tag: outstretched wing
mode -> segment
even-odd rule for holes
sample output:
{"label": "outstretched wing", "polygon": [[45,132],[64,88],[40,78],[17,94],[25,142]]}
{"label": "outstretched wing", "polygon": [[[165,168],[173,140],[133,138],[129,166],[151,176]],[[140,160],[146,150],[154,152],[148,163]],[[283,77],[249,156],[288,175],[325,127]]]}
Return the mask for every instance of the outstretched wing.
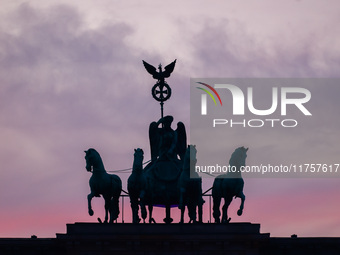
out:
{"label": "outstretched wing", "polygon": [[163,73],[163,77],[166,78],[168,78],[173,71],[176,63],[177,58],[176,60],[175,58],[175,60],[164,68],[165,70]]}
{"label": "outstretched wing", "polygon": [[148,73],[150,73],[155,79],[155,76],[159,76],[158,75],[157,69],[153,66],[149,64],[143,60],[142,59],[143,63],[143,64]]}
{"label": "outstretched wing", "polygon": [[184,158],[187,147],[187,143],[186,130],[184,125],[182,122],[178,122],[177,125],[176,134],[177,132],[177,146],[176,144],[178,155],[179,155],[181,160],[185,159]]}

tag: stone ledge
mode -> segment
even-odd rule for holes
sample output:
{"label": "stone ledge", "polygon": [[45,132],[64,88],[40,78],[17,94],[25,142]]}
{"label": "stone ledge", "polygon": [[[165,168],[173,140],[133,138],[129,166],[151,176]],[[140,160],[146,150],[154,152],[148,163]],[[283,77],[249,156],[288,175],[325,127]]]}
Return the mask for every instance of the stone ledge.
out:
{"label": "stone ledge", "polygon": [[142,224],[120,223],[111,224],[89,223],[81,223],[67,224],[67,234],[57,234],[57,238],[62,238],[66,236],[84,236],[93,235],[97,236],[118,235],[181,235],[179,236],[188,235],[206,235],[204,236],[215,235],[264,235],[269,238],[269,234],[260,234],[260,224],[254,224],[246,222],[247,223],[240,223],[218,224],[211,223],[195,224]]}

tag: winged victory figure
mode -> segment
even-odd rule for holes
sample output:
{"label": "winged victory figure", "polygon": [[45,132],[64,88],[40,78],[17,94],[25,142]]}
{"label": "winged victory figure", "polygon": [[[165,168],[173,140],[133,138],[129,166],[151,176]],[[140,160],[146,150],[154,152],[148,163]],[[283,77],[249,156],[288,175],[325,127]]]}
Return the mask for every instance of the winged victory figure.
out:
{"label": "winged victory figure", "polygon": [[[181,160],[183,160],[186,149],[187,144],[186,132],[184,124],[181,122],[177,122],[177,129],[175,130],[171,129],[171,124],[173,121],[173,116],[165,116],[157,122],[151,122],[149,129],[149,136],[150,142],[152,163],[158,159],[161,160],[173,160],[177,159],[177,154]],[[162,124],[161,128],[157,127]]]}

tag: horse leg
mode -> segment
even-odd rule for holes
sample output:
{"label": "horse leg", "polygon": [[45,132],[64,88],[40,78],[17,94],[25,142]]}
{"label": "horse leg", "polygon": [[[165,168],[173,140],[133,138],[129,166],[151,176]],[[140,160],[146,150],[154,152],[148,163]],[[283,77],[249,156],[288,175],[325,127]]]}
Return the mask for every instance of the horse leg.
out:
{"label": "horse leg", "polygon": [[215,223],[220,223],[220,210],[221,196],[215,195],[213,193],[213,216],[215,220]]}
{"label": "horse leg", "polygon": [[206,202],[203,200],[202,193],[202,180],[200,179],[199,185],[197,190],[196,193],[197,208],[198,212],[198,221],[199,223],[203,223],[203,204]]}
{"label": "horse leg", "polygon": [[196,223],[196,206],[194,202],[192,201],[191,200],[188,204],[188,214],[190,219],[189,223]]}
{"label": "horse leg", "polygon": [[156,223],[154,219],[152,218],[153,206],[154,205],[150,204],[148,205],[149,215],[149,223]]}
{"label": "horse leg", "polygon": [[183,224],[184,222],[184,216],[185,208],[184,197],[185,189],[183,188],[180,189],[180,194],[178,207],[181,211],[181,216],[180,223]]}
{"label": "horse leg", "polygon": [[117,195],[111,198],[110,206],[111,204],[110,217],[110,223],[113,223],[118,217],[120,212],[119,209],[119,195]]}
{"label": "horse leg", "polygon": [[147,214],[146,207],[144,203],[144,202],[141,201],[140,204],[141,210],[141,214],[143,221],[144,224],[147,216]]}
{"label": "horse leg", "polygon": [[179,201],[178,208],[181,209],[183,208],[181,207],[185,207],[184,201],[185,191],[187,191],[183,188],[181,188],[180,191]]}
{"label": "horse leg", "polygon": [[179,223],[182,224],[184,223],[184,216],[185,210],[185,206],[181,206],[180,211],[181,209],[181,218]]}
{"label": "horse leg", "polygon": [[95,196],[94,193],[90,192],[92,193],[88,194],[87,198],[88,200],[88,212],[90,216],[93,216],[94,213],[92,209],[91,202],[92,198]]}
{"label": "horse leg", "polygon": [[203,223],[203,208],[202,204],[200,204],[196,207],[198,207],[198,221],[199,223]]}
{"label": "horse leg", "polygon": [[237,211],[237,215],[240,216],[242,215],[244,206],[245,196],[242,191],[241,191],[240,195],[238,197],[242,198],[241,199],[241,204],[239,210]]}
{"label": "horse leg", "polygon": [[130,200],[132,212],[133,219],[133,223],[135,224],[139,223],[140,220],[138,216],[138,209],[139,211],[138,202],[138,197],[133,196]]}
{"label": "horse leg", "polygon": [[[104,223],[108,223],[108,214],[109,210],[111,211],[110,208],[110,198],[108,197],[104,197],[105,203],[104,207],[105,209],[105,218]],[[111,212],[110,211],[110,213],[111,216]]]}
{"label": "horse leg", "polygon": [[141,209],[141,214],[143,221],[144,224],[145,222],[145,220],[147,216],[147,213],[144,199],[145,195],[145,191],[143,189],[140,193],[140,198],[139,202]]}
{"label": "horse leg", "polygon": [[227,214],[228,208],[231,202],[233,197],[225,197],[224,200],[225,201],[224,205],[222,209],[223,210],[222,219],[222,223],[229,223],[231,219],[230,217],[229,219]]}

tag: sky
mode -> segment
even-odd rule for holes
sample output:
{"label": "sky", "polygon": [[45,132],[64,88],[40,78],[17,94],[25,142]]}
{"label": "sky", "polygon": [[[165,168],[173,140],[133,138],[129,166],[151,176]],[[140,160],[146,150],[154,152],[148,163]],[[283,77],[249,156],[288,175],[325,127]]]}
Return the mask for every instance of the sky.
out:
{"label": "sky", "polygon": [[[150,158],[148,135],[148,124],[160,118],[160,106],[151,96],[151,89],[155,82],[142,66],[142,59],[155,66],[161,63],[165,65],[177,59],[175,70],[167,80],[172,89],[172,98],[165,103],[164,114],[174,116],[175,122],[182,121],[190,131],[190,78],[197,77],[268,78],[339,78],[340,62],[340,5],[337,0],[315,1],[264,1],[142,1],[53,1],[12,1],[2,0],[0,14],[0,237],[55,237],[55,233],[66,233],[66,223],[83,222],[95,222],[97,217],[103,218],[103,198],[93,198],[94,217],[87,215],[87,195],[90,191],[88,183],[91,174],[85,170],[84,150],[93,147],[101,154],[107,171],[131,168],[134,149],[139,147],[145,150],[145,161]],[[338,178],[254,178],[245,180],[246,199],[244,213],[241,217],[235,216],[239,200],[230,206],[231,221],[261,223],[261,233],[269,233],[273,236],[340,236],[339,200],[340,188]],[[313,140],[299,147],[299,151],[309,149],[321,139],[321,134],[333,143],[324,144],[325,155],[339,156],[339,130],[337,94],[318,88],[320,109],[324,109],[323,122],[309,130]],[[124,198],[124,222],[130,222],[129,200]],[[249,149],[247,163],[251,164],[259,151]],[[164,209],[155,208],[156,221],[161,222],[164,215]],[[125,191],[128,173],[119,173]],[[204,190],[211,187],[212,179],[203,179]],[[179,221],[177,209],[171,209],[175,219]],[[228,158],[233,148],[226,148],[225,154]],[[205,208],[205,223],[210,219]]]}

